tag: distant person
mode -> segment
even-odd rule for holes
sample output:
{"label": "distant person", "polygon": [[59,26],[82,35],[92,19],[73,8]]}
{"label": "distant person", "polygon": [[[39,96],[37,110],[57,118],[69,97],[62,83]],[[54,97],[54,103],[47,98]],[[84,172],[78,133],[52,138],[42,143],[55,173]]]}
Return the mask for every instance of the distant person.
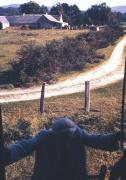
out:
{"label": "distant person", "polygon": [[93,134],[89,134],[84,130],[78,127],[74,122],[67,118],[58,118],[52,125],[50,129],[46,130],[42,130],[39,134],[30,139],[20,141],[15,144],[8,145],[5,149],[5,161],[6,165],[13,163],[29,155],[34,151],[36,151],[35,165],[33,175],[30,180],[87,180],[88,178],[85,146],[90,146],[90,147],[107,151],[114,151],[119,149],[119,141],[121,137],[121,133],[102,134],[98,135]]}

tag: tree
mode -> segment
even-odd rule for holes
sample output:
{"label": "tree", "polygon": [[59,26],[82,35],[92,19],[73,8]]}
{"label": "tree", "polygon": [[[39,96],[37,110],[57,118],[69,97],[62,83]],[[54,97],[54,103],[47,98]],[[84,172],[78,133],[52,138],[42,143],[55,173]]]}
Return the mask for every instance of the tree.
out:
{"label": "tree", "polygon": [[43,4],[40,8],[40,13],[43,14],[44,14],[48,13],[48,8],[45,6]]}
{"label": "tree", "polygon": [[40,8],[39,4],[35,3],[37,2],[31,1],[30,2],[22,4],[20,7],[20,11],[23,15],[23,13],[28,14],[38,14],[40,12]]}
{"label": "tree", "polygon": [[1,8],[0,6],[0,15],[2,16],[6,16],[19,15],[20,11],[19,13],[19,8],[7,7],[9,8]]}
{"label": "tree", "polygon": [[118,21],[121,22],[125,22],[126,20],[126,13],[122,13],[118,12],[116,14],[118,18]]}
{"label": "tree", "polygon": [[113,25],[118,26],[119,24],[119,20],[118,16],[116,12],[110,12],[108,19],[108,23],[109,25]]}
{"label": "tree", "polygon": [[50,14],[54,15],[58,15],[62,14],[64,19],[64,21],[68,22],[69,24],[74,26],[82,24],[81,23],[81,16],[82,18],[81,13],[81,12],[78,7],[79,6],[73,5],[70,6],[66,3],[58,3],[58,4],[52,7],[50,11]]}
{"label": "tree", "polygon": [[104,3],[97,5],[93,5],[92,7],[87,10],[88,17],[90,18],[92,23],[94,24],[101,25],[108,24],[109,19],[108,21],[108,19],[111,12],[111,7],[110,9],[107,5],[106,7],[106,3]]}
{"label": "tree", "polygon": [[50,14],[55,15],[61,15],[59,14],[64,13],[63,10],[62,4],[60,3],[57,4],[51,8],[50,13]]}
{"label": "tree", "polygon": [[70,6],[66,3],[61,3],[63,4],[59,3],[57,4],[51,8],[50,13],[51,15],[55,15],[60,16],[62,14],[64,21],[71,23],[70,22],[70,18],[69,14],[70,10]]}
{"label": "tree", "polygon": [[71,6],[70,7],[69,15],[70,17],[70,22],[71,20],[70,24],[74,26],[75,26],[78,25],[76,26],[81,25],[81,22],[82,16],[81,12],[78,7],[79,6],[73,5]]}

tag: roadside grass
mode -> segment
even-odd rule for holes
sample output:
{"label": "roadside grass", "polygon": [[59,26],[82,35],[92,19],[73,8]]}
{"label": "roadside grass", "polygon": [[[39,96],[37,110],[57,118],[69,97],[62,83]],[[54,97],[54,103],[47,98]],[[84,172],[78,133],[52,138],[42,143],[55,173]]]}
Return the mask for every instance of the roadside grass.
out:
{"label": "roadside grass", "polygon": [[58,30],[54,29],[48,30],[24,30],[9,28],[10,29],[2,30],[0,32],[0,71],[4,71],[9,69],[10,67],[10,61],[14,59],[16,56],[17,51],[19,50],[21,46],[31,42],[31,41],[37,44],[45,44],[49,41],[62,39],[67,36],[70,37],[74,37],[80,33],[87,31],[88,30]]}
{"label": "roadside grass", "polygon": [[[91,90],[91,111],[88,115],[84,111],[84,100],[83,93],[80,93],[62,96],[56,97],[52,97],[45,100],[45,112],[42,114],[39,113],[39,102],[38,100],[26,102],[12,103],[2,105],[3,111],[3,120],[5,135],[6,142],[10,143],[16,140],[33,135],[45,127],[48,127],[52,120],[58,117],[63,117],[67,116],[76,122],[80,126],[85,128],[88,132],[93,133],[100,133],[115,132],[119,128],[118,124],[120,117],[121,102],[122,88],[122,81],[96,90]],[[88,165],[90,174],[95,174],[99,172],[100,166],[104,164],[108,166],[112,165],[116,161],[117,161],[121,154],[120,152],[106,152],[92,149],[88,147]],[[34,154],[14,164],[7,167],[7,179],[10,180],[16,179],[21,180],[29,180],[32,173],[34,162]],[[21,124],[23,128],[23,131],[21,128]]]}

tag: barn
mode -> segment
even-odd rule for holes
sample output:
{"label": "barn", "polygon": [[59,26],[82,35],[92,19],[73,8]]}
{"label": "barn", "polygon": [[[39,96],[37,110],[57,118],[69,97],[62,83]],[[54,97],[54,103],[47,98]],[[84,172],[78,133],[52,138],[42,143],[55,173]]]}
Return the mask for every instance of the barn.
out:
{"label": "barn", "polygon": [[0,29],[4,29],[10,26],[10,24],[5,16],[0,16]]}
{"label": "barn", "polygon": [[26,25],[30,27],[32,29],[42,29],[42,28],[46,29],[50,29],[54,28],[58,29],[62,28],[62,22],[57,20],[56,18],[51,15],[47,14],[25,14],[23,15],[11,16],[7,16],[7,20],[9,21],[11,27],[12,26],[26,26]]}

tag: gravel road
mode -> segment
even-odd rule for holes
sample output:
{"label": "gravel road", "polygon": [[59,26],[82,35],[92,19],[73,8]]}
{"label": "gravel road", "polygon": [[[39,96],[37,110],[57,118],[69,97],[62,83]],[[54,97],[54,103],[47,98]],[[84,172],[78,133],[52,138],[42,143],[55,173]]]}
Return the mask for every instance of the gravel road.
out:
{"label": "gravel road", "polygon": [[[124,36],[122,40],[118,43],[112,53],[111,57],[104,63],[89,71],[85,73],[81,73],[75,77],[70,78],[66,80],[50,85],[46,85],[45,97],[49,97],[62,95],[80,92],[84,91],[84,82],[86,81],[90,81],[91,87],[91,89],[93,89],[104,86],[108,84],[110,84],[122,79],[124,74],[124,63],[125,59],[124,52],[124,48],[126,45],[126,36]],[[23,101],[31,100],[40,98],[40,94],[41,88],[40,86],[38,87],[33,87],[24,89],[19,88],[12,90],[1,90],[0,93],[0,103],[10,102]]]}

